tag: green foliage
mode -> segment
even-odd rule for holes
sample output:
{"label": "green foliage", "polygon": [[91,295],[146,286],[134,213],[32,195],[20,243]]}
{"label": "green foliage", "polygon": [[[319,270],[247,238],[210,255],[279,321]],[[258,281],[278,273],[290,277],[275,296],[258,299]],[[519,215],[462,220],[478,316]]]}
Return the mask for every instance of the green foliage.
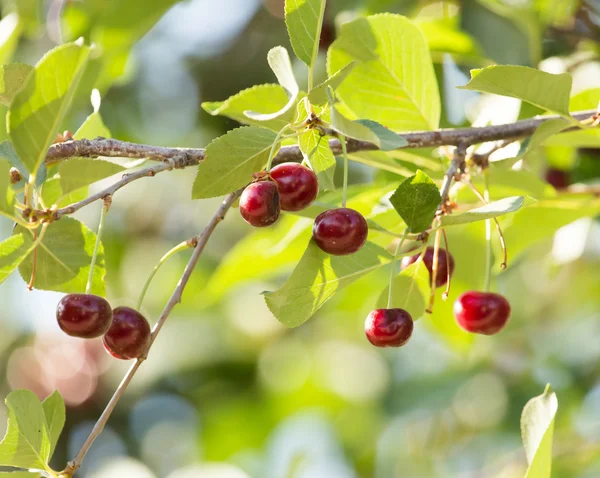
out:
{"label": "green foliage", "polygon": [[124,167],[115,163],[98,159],[78,158],[68,160],[59,164],[58,169],[60,176],[60,183],[63,194],[67,194],[80,188],[124,171]]}
{"label": "green foliage", "polygon": [[321,105],[328,102],[328,89],[330,88],[335,91],[343,82],[355,67],[357,63],[353,62],[348,64],[311,90],[308,95],[309,101],[313,104]]}
{"label": "green foliage", "polygon": [[27,80],[34,69],[32,66],[20,63],[13,63],[0,66],[0,103],[9,106],[18,92],[24,87],[27,82]]}
{"label": "green foliage", "polygon": [[326,3],[326,0],[285,0],[285,19],[288,32],[292,46],[297,57],[312,68],[317,58],[319,46],[320,35]]}
{"label": "green foliage", "polygon": [[4,16],[0,21],[0,37],[4,40],[0,45],[0,66],[10,62],[13,57],[14,53],[23,30],[23,24],[16,13],[11,13]]}
{"label": "green foliage", "polygon": [[440,192],[435,184],[426,174],[421,171],[417,171],[415,175],[408,178],[403,182],[399,186],[390,198],[391,203],[408,227],[410,232],[417,233],[424,231],[430,226],[441,200]]}
{"label": "green foliage", "polygon": [[521,419],[521,431],[527,459],[529,466],[525,478],[550,478],[552,465],[552,448],[555,417],[558,407],[558,402],[555,394],[548,384],[543,394],[530,400],[524,407]]}
{"label": "green foliage", "polygon": [[323,136],[317,129],[309,129],[298,137],[298,144],[306,160],[310,165],[312,170],[318,175],[319,183],[321,189],[330,190],[334,189],[333,175],[335,171],[336,161],[334,156],[329,146],[329,141],[327,136]]}
{"label": "green foliage", "polygon": [[8,276],[12,273],[27,256],[33,248],[33,242],[29,233],[25,232],[11,236],[0,243],[0,284],[5,281]]}
{"label": "green foliage", "polygon": [[14,206],[15,194],[10,182],[10,172],[11,166],[7,159],[0,159],[0,214],[10,217],[14,217]]}
{"label": "green foliage", "polygon": [[493,218],[519,210],[525,202],[525,198],[521,196],[515,196],[502,199],[468,211],[460,214],[445,215],[441,217],[441,224],[443,227],[464,224]]}
{"label": "green foliage", "polygon": [[[405,269],[395,276],[392,283],[391,308],[401,308],[409,312],[413,320],[417,320],[424,314],[429,302],[431,292],[430,285],[430,273],[422,260],[420,260]],[[377,308],[386,308],[388,303],[389,287],[387,287],[381,294],[377,303]]]}

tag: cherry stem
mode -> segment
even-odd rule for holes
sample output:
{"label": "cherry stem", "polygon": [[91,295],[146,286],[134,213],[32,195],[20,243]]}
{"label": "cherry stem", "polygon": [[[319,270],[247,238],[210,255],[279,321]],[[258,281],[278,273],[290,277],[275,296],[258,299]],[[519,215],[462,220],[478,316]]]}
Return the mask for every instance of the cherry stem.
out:
{"label": "cherry stem", "polygon": [[441,229],[443,235],[446,254],[447,265],[446,270],[447,268],[447,273],[446,288],[442,295],[442,300],[447,300],[450,291],[451,281],[451,273],[449,259],[450,261],[450,254],[448,244],[448,240],[447,235],[445,229]]}
{"label": "cherry stem", "polygon": [[342,207],[346,207],[347,193],[348,182],[349,170],[347,148],[346,141],[346,137],[343,135],[339,135],[339,140],[341,144],[343,156],[344,166],[343,182],[342,203]]}
{"label": "cherry stem", "polygon": [[427,311],[428,313],[432,313],[435,300],[435,294],[438,269],[439,251],[441,239],[441,229],[438,229],[435,234],[434,247],[434,253],[432,266],[431,281],[431,288],[429,305]]}
{"label": "cherry stem", "polygon": [[390,276],[389,283],[388,292],[387,309],[391,308],[393,287],[393,280],[395,276],[397,258],[406,239],[408,235],[409,230],[406,228],[396,248],[391,264]]}
{"label": "cherry stem", "polygon": [[106,215],[110,206],[112,202],[111,196],[104,197],[104,199],[100,217],[99,225],[98,227],[96,241],[90,265],[90,269],[86,286],[86,294],[90,294],[92,289],[94,273],[97,257],[98,252],[100,244]]}
{"label": "cherry stem", "polygon": [[33,249],[33,260],[31,277],[29,282],[27,286],[28,290],[33,290],[36,271],[37,261],[37,247],[43,238],[46,232],[49,223],[47,222],[42,225],[41,233],[37,236],[37,230],[32,231],[33,237],[34,237],[34,241],[32,245]]}
{"label": "cherry stem", "polygon": [[[489,292],[491,284],[492,251],[491,234],[491,219],[486,219],[486,263],[484,289],[485,292]],[[488,203],[490,202],[489,188],[489,177],[487,169],[483,170],[484,182],[484,193],[483,197],[485,202]]]}
{"label": "cherry stem", "polygon": [[277,134],[275,139],[270,150],[269,156],[266,168],[266,172],[270,172],[275,154],[276,148],[280,143],[284,134],[290,127],[289,125],[285,125]]}
{"label": "cherry stem", "polygon": [[151,283],[156,274],[162,265],[170,258],[179,252],[195,246],[192,241],[184,241],[176,246],[170,250],[165,254],[163,256],[155,266],[153,270],[146,281],[138,299],[137,303],[136,310],[140,311],[144,298]]}

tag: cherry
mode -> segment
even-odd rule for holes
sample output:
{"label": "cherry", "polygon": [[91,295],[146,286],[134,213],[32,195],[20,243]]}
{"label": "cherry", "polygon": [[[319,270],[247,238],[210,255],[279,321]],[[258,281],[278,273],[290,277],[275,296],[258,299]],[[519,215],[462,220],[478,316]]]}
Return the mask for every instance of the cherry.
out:
{"label": "cherry", "polygon": [[110,304],[103,298],[95,295],[87,294],[68,294],[61,299],[57,305],[56,316],[60,328],[68,335],[83,338],[93,338],[101,336],[108,330],[113,319],[113,316]]}
{"label": "cherry", "polygon": [[367,338],[371,344],[380,347],[399,347],[403,345],[410,339],[413,329],[413,320],[410,314],[406,310],[399,308],[394,308],[390,309],[376,309],[368,314],[365,324],[365,331]]}
{"label": "cherry", "polygon": [[255,182],[246,187],[240,198],[240,212],[245,221],[251,225],[257,227],[264,227],[273,224],[278,218],[280,214],[280,197],[277,184],[272,181],[267,180]]}
{"label": "cherry", "polygon": [[[443,249],[438,250],[438,267],[435,287],[443,287],[447,283],[448,275],[448,269],[451,277],[452,276],[455,264],[452,255],[448,253]],[[430,274],[433,274],[434,247],[428,247],[423,256],[423,261]],[[412,256],[405,256],[401,262],[401,270],[405,269],[412,264],[415,263],[420,256],[420,254]]]}
{"label": "cherry", "polygon": [[545,180],[556,189],[559,190],[565,189],[569,186],[570,182],[569,174],[566,171],[553,168],[549,168],[545,174]]}
{"label": "cherry", "polygon": [[358,212],[349,208],[338,208],[325,211],[317,216],[313,225],[312,236],[316,243],[323,251],[333,255],[348,255],[356,252],[363,246],[366,241],[368,233],[368,226],[364,217]]}
{"label": "cherry", "polygon": [[148,321],[136,310],[129,307],[118,307],[113,310],[113,322],[103,339],[104,346],[108,353],[116,358],[124,360],[134,359],[140,357],[146,350],[150,341],[151,331]]}
{"label": "cherry", "polygon": [[487,335],[493,335],[499,332],[506,324],[510,316],[511,310],[510,305],[506,298],[499,294],[488,292],[468,291],[459,296],[454,305],[454,315],[459,326],[469,332]]}
{"label": "cherry", "polygon": [[317,178],[314,172],[301,164],[288,162],[279,165],[271,169],[270,174],[271,178],[277,183],[280,195],[281,209],[285,211],[298,211],[303,209],[310,205],[315,199],[318,193],[319,187]]}

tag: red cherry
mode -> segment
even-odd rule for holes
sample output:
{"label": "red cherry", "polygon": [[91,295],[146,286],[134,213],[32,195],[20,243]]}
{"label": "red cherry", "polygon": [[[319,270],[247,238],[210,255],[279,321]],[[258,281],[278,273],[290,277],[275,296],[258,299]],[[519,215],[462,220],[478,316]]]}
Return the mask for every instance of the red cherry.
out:
{"label": "red cherry", "polygon": [[406,310],[399,308],[391,309],[376,309],[368,314],[365,324],[365,331],[367,338],[371,344],[380,347],[399,347],[405,344],[411,337],[414,325],[412,317]]}
{"label": "red cherry", "polygon": [[323,251],[333,255],[346,255],[355,253],[363,246],[366,241],[368,233],[368,226],[364,217],[358,212],[349,208],[338,208],[325,211],[317,216],[313,225],[312,236],[316,243]]}
{"label": "red cherry", "polygon": [[545,173],[545,177],[546,181],[556,189],[561,190],[566,188],[570,185],[570,180],[568,172],[566,171],[553,168],[549,168]]}
{"label": "red cherry", "polygon": [[277,185],[274,181],[261,181],[253,183],[246,187],[241,196],[239,209],[242,216],[247,223],[256,227],[264,227],[273,224],[278,218],[280,214],[280,197]]}
{"label": "red cherry", "polygon": [[454,305],[454,315],[459,326],[469,332],[487,335],[493,335],[499,332],[506,324],[510,316],[511,310],[510,305],[506,298],[499,294],[488,292],[468,291],[459,296]]}
{"label": "red cherry", "polygon": [[68,335],[87,339],[102,336],[109,328],[113,318],[110,304],[103,298],[95,295],[87,294],[68,294],[61,299],[57,305],[56,316],[60,328]]}
{"label": "red cherry", "polygon": [[308,168],[298,163],[283,163],[271,169],[270,174],[271,178],[276,181],[278,186],[280,195],[281,209],[285,211],[298,211],[303,209],[310,205],[315,199],[318,193],[319,187],[317,178],[314,172]]}
{"label": "red cherry", "polygon": [[113,322],[103,339],[104,346],[108,353],[116,358],[124,360],[134,359],[140,357],[147,349],[150,340],[151,332],[150,326],[146,319],[137,311],[129,307],[118,307],[113,310]]}
{"label": "red cherry", "polygon": [[[455,264],[452,255],[448,253],[443,249],[438,250],[438,269],[436,279],[436,288],[444,286],[447,282],[448,274],[448,269],[449,267],[450,276],[452,276]],[[430,275],[433,274],[433,269],[434,247],[428,247],[423,256],[423,262],[429,271]],[[415,263],[420,256],[420,254],[412,256],[405,256],[401,262],[401,270],[405,269],[412,264]]]}

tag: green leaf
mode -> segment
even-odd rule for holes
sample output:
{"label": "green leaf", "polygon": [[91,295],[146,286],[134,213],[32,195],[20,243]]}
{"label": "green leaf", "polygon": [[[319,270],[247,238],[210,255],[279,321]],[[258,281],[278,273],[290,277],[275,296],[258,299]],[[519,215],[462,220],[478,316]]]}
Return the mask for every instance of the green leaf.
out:
{"label": "green leaf", "polygon": [[410,176],[415,172],[403,166],[396,160],[387,154],[380,151],[364,151],[362,152],[349,154],[349,159],[375,168],[387,171],[406,177]]}
{"label": "green leaf", "polygon": [[8,428],[5,436],[0,445],[0,465],[18,467],[27,469],[32,468],[45,470],[51,455],[51,444],[48,433],[45,415],[42,405],[34,393],[28,390],[18,390],[10,393],[5,400],[8,410]]}
{"label": "green leaf", "polygon": [[38,32],[42,24],[43,14],[42,0],[17,0],[15,3],[17,13],[24,26],[25,31],[29,37],[35,36]]}
{"label": "green leaf", "polygon": [[600,148],[600,128],[596,127],[596,128],[585,129],[573,131],[565,132],[547,139],[544,144],[546,146],[564,146],[578,148]]}
{"label": "green leaf", "polygon": [[285,325],[289,327],[297,327],[305,322],[325,303],[339,290],[367,274],[381,267],[390,261],[390,255],[378,246],[368,242],[356,253],[348,256],[333,256],[324,252],[311,240],[302,258],[283,286],[278,291],[265,293],[265,298],[267,305],[275,317]]}
{"label": "green leaf", "polygon": [[559,133],[563,130],[572,125],[564,119],[559,118],[550,120],[543,123],[535,130],[534,134],[530,137],[525,154],[530,151],[541,145],[549,138]]}
{"label": "green leaf", "polygon": [[570,119],[569,110],[569,100],[572,82],[571,75],[567,73],[559,74],[553,74],[522,66],[491,66],[483,69],[471,70],[471,81],[460,89],[473,90],[521,99],[538,107],[561,115]]}
{"label": "green leaf", "polygon": [[84,71],[90,52],[90,48],[73,43],[69,43],[55,48],[45,55],[36,66],[35,74],[31,75],[24,88],[15,96],[7,117],[8,130],[15,150],[21,160],[30,172],[34,174],[43,162],[48,148],[52,143],[63,121]]}
{"label": "green leaf", "polygon": [[492,202],[481,207],[470,210],[461,214],[454,214],[441,216],[441,226],[451,226],[489,219],[519,210],[523,205],[526,199],[522,196],[515,196],[506,198]]}
{"label": "green leaf", "polygon": [[64,194],[60,184],[60,177],[58,174],[53,177],[46,180],[43,184],[41,190],[41,195],[45,205],[48,206],[55,205],[58,207],[63,207],[86,198],[89,191],[89,187],[84,187],[77,190],[73,191],[68,194]]}
{"label": "green leaf", "polygon": [[193,186],[192,195],[194,199],[208,198],[227,194],[246,185],[253,180],[253,173],[263,170],[266,165],[271,147],[277,136],[273,132],[264,128],[251,126],[235,129],[216,139],[207,146],[205,159],[199,164],[197,176]]}
{"label": "green leaf", "polygon": [[[392,284],[392,300],[390,306],[392,308],[401,308],[409,312],[413,320],[417,320],[424,314],[428,304],[431,292],[430,287],[430,274],[423,261],[421,260],[406,268],[394,277]],[[381,294],[377,303],[377,308],[386,308],[388,300],[389,287],[387,287]]]}
{"label": "green leaf", "polygon": [[332,98],[330,100],[331,104],[330,108],[331,124],[332,128],[337,132],[347,137],[376,144],[379,140],[376,134],[371,129],[360,123],[346,118],[333,104]]}
{"label": "green leaf", "polygon": [[577,111],[597,108],[600,103],[600,88],[592,88],[582,91],[570,98],[570,106],[569,104],[570,111]]}
{"label": "green leaf", "polygon": [[318,177],[320,188],[327,190],[331,190],[335,189],[333,178],[335,170],[336,162],[334,155],[329,146],[328,137],[321,135],[319,131],[315,129],[310,129],[300,135],[298,139],[298,143],[304,157]]}
{"label": "green leaf", "polygon": [[100,114],[101,98],[98,90],[93,90],[91,97],[91,100],[93,108],[93,112],[86,119],[79,128],[74,135],[74,139],[92,139],[97,137],[112,138],[110,130],[106,126]]}
{"label": "green leaf", "polygon": [[253,111],[243,111],[248,118],[258,121],[269,121],[279,117],[291,110],[295,103],[300,91],[293,72],[288,52],[284,47],[278,46],[271,49],[268,53],[268,63],[275,74],[280,84],[286,92],[288,97],[288,102],[279,110],[273,113],[257,113]]}
{"label": "green leaf", "polygon": [[39,473],[35,472],[15,471],[17,472],[0,472],[0,477],[7,478],[40,478],[41,476]]}
{"label": "green leaf", "polygon": [[224,101],[218,102],[205,102],[201,104],[202,108],[207,112],[213,116],[222,115],[244,124],[252,124],[257,125],[278,131],[293,120],[294,113],[291,109],[281,116],[269,121],[260,122],[249,118],[244,114],[244,111],[255,111],[260,110],[266,113],[274,113],[284,108],[288,101],[288,97],[285,90],[281,85],[269,84],[255,86],[244,90]]}
{"label": "green leaf", "polygon": [[34,68],[30,65],[19,63],[12,63],[0,66],[0,103],[1,103],[9,107],[17,93],[22,90]]}
{"label": "green leaf", "polygon": [[10,181],[10,172],[11,166],[8,160],[4,159],[0,159],[0,214],[13,218],[15,214],[14,207],[15,194]]}
{"label": "green leaf", "polygon": [[354,61],[358,61],[357,65],[338,88],[337,93],[342,100],[358,117],[374,120],[388,127],[393,131],[429,130],[438,128],[440,116],[440,100],[438,88],[429,50],[425,38],[419,29],[408,19],[399,15],[381,14],[349,22],[343,25],[339,37],[330,48],[328,56],[328,71],[330,76]]}
{"label": "green leaf", "polygon": [[419,170],[416,174],[403,181],[390,198],[390,202],[405,222],[408,227],[410,232],[417,233],[424,231],[430,226],[433,220],[437,209],[441,201],[440,193],[436,185],[426,174]]}
{"label": "green leaf", "polygon": [[313,104],[319,105],[326,104],[328,100],[327,90],[330,88],[335,91],[343,82],[354,68],[356,66],[356,62],[352,62],[343,67],[342,69],[336,72],[326,80],[318,85],[309,92],[308,97],[309,101]]}
{"label": "green leaf", "polygon": [[[37,247],[35,253],[29,254],[19,267],[20,274],[25,281],[29,282],[33,270],[34,256],[36,261],[36,268],[34,286],[37,289],[71,293],[84,292],[90,269],[90,264],[96,240],[96,234],[90,230],[82,223],[70,217],[64,217],[49,226],[45,235]],[[102,244],[100,244],[93,276],[92,293],[99,295],[105,295],[104,278],[105,274],[104,251]],[[30,234],[18,227],[16,233]]]}
{"label": "green leaf", "polygon": [[58,391],[54,391],[54,393],[46,398],[42,403],[42,405],[46,421],[48,436],[50,443],[50,456],[52,456],[65,423],[66,415],[64,400]]}
{"label": "green leaf", "polygon": [[555,418],[558,407],[558,403],[556,395],[551,389],[548,384],[543,394],[530,400],[524,407],[521,418],[521,432],[527,459],[529,466],[525,478],[551,478],[553,434]]}
{"label": "green leaf", "polygon": [[126,169],[115,163],[99,159],[83,158],[76,158],[59,163],[58,168],[60,176],[60,183],[63,194],[67,194],[82,187],[86,186],[119,173]]}
{"label": "green leaf", "polygon": [[8,238],[0,243],[0,284],[5,281],[8,276],[13,272],[32,250],[33,244],[29,233],[19,233]]}
{"label": "green leaf", "polygon": [[310,67],[314,66],[318,53],[320,39],[320,35],[326,3],[326,0],[285,0],[285,20],[291,44],[296,56]]}
{"label": "green leaf", "polygon": [[377,144],[380,150],[385,151],[391,151],[408,145],[408,142],[403,137],[374,121],[365,119],[360,119],[355,122],[361,124],[371,130],[378,138]]}
{"label": "green leaf", "polygon": [[21,161],[14,149],[10,141],[5,141],[0,144],[0,158],[4,158],[8,160],[11,165],[19,170],[23,177],[26,181],[29,177],[29,173]]}

